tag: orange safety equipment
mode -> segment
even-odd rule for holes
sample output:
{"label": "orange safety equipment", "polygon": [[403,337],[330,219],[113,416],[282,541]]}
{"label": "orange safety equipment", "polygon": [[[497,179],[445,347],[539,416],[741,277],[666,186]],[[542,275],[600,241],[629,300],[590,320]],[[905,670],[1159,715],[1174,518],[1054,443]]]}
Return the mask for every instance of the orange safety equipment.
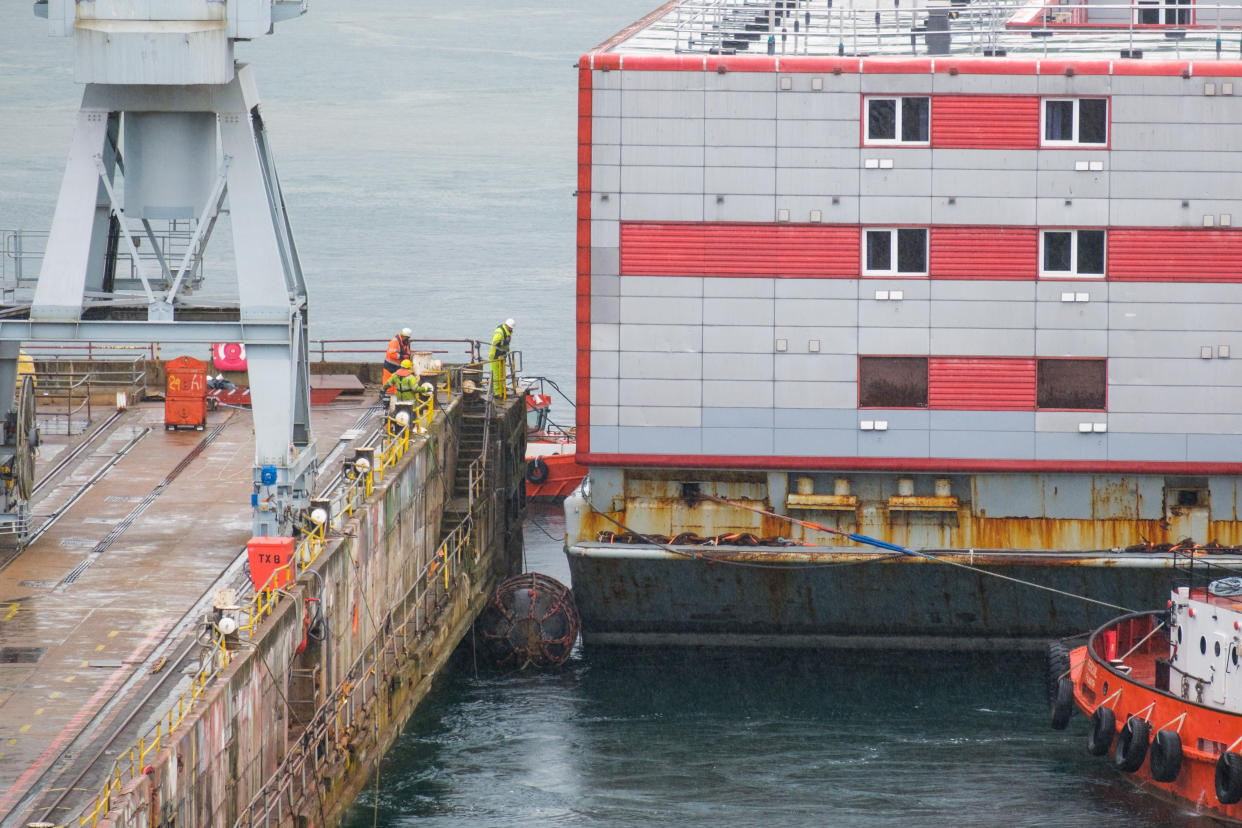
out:
{"label": "orange safety equipment", "polygon": [[[406,328],[393,337],[388,344],[384,362],[382,381],[385,386],[392,375],[405,361],[409,361],[412,355],[410,343],[411,330]],[[394,393],[392,390],[387,393]]]}

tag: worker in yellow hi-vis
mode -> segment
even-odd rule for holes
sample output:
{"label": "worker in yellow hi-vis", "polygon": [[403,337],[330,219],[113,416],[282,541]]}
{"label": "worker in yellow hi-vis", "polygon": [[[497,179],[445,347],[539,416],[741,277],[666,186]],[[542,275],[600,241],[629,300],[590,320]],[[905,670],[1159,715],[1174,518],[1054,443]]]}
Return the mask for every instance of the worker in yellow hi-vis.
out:
{"label": "worker in yellow hi-vis", "polygon": [[496,328],[492,338],[490,355],[493,384],[493,393],[498,396],[503,396],[505,385],[505,366],[510,348],[512,334],[515,323],[513,319],[509,318]]}
{"label": "worker in yellow hi-vis", "polygon": [[[400,362],[400,367],[394,372],[384,384],[383,391],[395,394],[395,399],[399,402],[416,402],[419,379],[412,371],[412,363],[410,359],[405,359]],[[393,391],[389,392],[390,387]]]}

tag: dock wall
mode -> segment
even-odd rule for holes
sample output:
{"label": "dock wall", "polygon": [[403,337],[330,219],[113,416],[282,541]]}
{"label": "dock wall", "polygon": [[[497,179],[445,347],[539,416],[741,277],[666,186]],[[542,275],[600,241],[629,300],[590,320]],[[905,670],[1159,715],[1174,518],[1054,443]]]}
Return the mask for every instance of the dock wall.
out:
{"label": "dock wall", "polygon": [[[291,587],[249,641],[239,643],[229,665],[147,764],[114,798],[99,825],[138,828],[147,826],[334,825],[362,788],[376,759],[388,748],[499,581],[520,567],[525,408],[511,403],[491,417],[484,472],[469,478],[471,460],[462,437],[483,417],[458,398],[375,486],[369,499],[330,536],[316,561]],[[317,605],[322,608],[323,626],[313,623]]]}

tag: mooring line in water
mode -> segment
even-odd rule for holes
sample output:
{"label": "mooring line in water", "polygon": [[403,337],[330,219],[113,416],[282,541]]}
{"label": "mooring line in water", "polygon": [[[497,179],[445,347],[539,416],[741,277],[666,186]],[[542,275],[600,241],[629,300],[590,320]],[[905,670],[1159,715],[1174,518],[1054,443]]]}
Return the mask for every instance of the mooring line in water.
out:
{"label": "mooring line in water", "polygon": [[904,556],[921,558],[934,562],[962,568],[976,573],[1068,597],[1127,613],[1136,611],[1123,606],[1018,578],[973,565],[946,559],[918,550],[911,550],[902,546],[863,535],[841,531],[812,522],[799,519],[711,495],[699,493],[697,498],[727,505],[832,534],[846,537],[857,543],[895,551]]}

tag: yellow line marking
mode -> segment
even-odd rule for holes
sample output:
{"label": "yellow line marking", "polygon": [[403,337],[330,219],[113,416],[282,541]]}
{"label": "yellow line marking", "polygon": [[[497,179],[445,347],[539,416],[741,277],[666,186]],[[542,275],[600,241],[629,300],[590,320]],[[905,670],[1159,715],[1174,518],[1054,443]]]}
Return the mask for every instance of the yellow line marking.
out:
{"label": "yellow line marking", "polygon": [[62,695],[61,691],[52,691],[49,697],[53,699],[59,698]]}
{"label": "yellow line marking", "polygon": [[45,708],[38,708],[34,713],[34,715],[42,715],[44,712]]}
{"label": "yellow line marking", "polygon": [[9,609],[3,620],[5,621],[10,621],[16,614],[20,605],[20,602],[14,602],[9,605]]}
{"label": "yellow line marking", "polygon": [[108,633],[108,637],[111,638],[115,637],[119,634],[117,630],[113,630]]}
{"label": "yellow line marking", "polygon": [[73,675],[69,675],[71,676],[67,676],[64,680],[66,682],[72,682],[77,677]]}
{"label": "yellow line marking", "polygon": [[105,647],[105,645],[101,644],[100,644],[96,646],[95,651],[97,652],[102,651]]}
{"label": "yellow line marking", "polygon": [[25,733],[29,731],[32,725],[29,724],[24,724],[19,730],[20,733]]}
{"label": "yellow line marking", "polygon": [[8,742],[8,746],[13,746],[17,744],[19,740],[15,738],[11,738]]}

